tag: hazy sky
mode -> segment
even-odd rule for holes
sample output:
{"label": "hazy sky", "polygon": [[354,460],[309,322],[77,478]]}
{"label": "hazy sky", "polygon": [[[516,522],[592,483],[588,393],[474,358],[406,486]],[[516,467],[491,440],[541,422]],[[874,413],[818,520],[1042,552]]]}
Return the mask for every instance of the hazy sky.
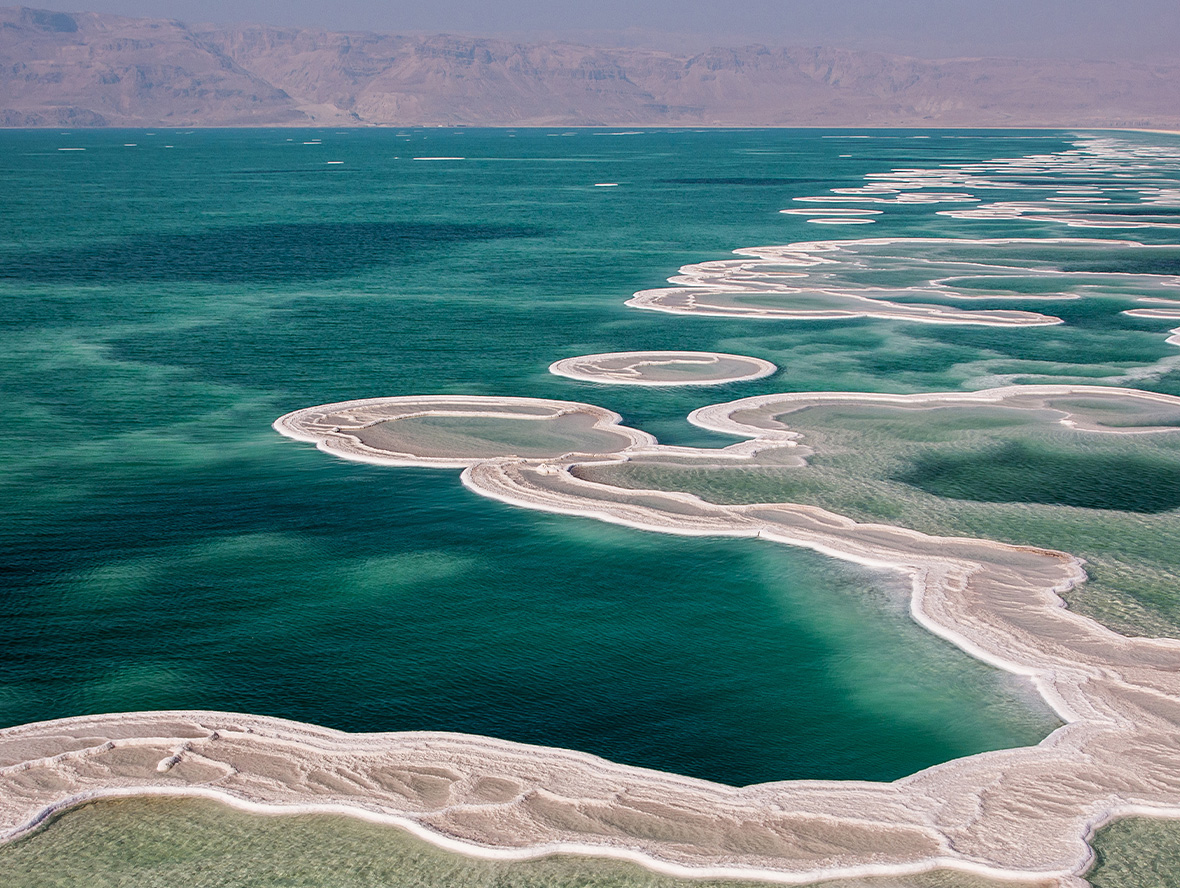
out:
{"label": "hazy sky", "polygon": [[314,26],[337,30],[370,30],[400,32],[446,32],[527,38],[569,37],[586,41],[694,49],[705,46],[757,42],[779,45],[821,45],[873,49],[932,57],[978,54],[1163,60],[1180,58],[1180,0],[846,0],[437,0],[410,2],[400,0],[122,0],[24,0],[28,5],[69,11],[87,10],[137,16],[166,17],[191,22],[260,22],[277,25]]}

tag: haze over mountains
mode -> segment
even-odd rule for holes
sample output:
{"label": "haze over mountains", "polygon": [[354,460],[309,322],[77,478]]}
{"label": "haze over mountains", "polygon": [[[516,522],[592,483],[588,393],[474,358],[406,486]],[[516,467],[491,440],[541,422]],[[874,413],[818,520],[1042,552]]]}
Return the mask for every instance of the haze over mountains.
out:
{"label": "haze over mountains", "polygon": [[1023,126],[1180,128],[1180,55],[1172,64],[985,58],[932,60],[827,48],[776,48],[758,45],[714,49],[693,55],[632,48],[597,48],[565,42],[524,43],[443,35],[425,37],[273,27],[192,25],[169,20],[0,8],[0,126],[481,125]]}

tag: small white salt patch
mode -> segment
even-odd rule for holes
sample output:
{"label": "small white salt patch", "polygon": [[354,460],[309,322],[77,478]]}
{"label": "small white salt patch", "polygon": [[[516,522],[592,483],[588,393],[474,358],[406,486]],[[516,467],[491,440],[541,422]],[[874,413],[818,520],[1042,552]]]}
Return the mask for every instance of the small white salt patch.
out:
{"label": "small white salt patch", "polygon": [[172,755],[161,760],[157,765],[156,772],[164,773],[170,770],[179,761],[180,757],[179,755]]}
{"label": "small white salt patch", "polygon": [[831,216],[849,216],[882,215],[882,210],[856,208],[809,208],[796,208],[780,210],[780,213],[794,215]]}

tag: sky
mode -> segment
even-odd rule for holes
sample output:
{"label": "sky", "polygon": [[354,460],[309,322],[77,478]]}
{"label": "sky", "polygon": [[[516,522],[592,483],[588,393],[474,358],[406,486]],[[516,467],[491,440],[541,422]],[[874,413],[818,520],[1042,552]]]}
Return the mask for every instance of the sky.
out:
{"label": "sky", "polygon": [[875,50],[924,57],[984,55],[1160,61],[1180,59],[1180,0],[819,0],[429,0],[332,0],[107,0],[23,0],[27,5],[64,11],[94,11],[134,16],[173,18],[188,22],[259,22],[273,25],[409,33],[456,33],[532,40],[562,38],[607,45],[627,45],[693,51],[711,46],[756,43],[790,46],[823,46]]}

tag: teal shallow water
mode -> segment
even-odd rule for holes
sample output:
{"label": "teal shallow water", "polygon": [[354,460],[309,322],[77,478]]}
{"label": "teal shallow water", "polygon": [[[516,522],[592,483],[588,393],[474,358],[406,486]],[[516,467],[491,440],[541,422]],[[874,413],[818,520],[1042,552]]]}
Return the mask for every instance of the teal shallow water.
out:
{"label": "teal shallow water", "polygon": [[[622,306],[634,290],[659,285],[682,264],[727,256],[734,247],[849,235],[778,212],[796,197],[862,184],[864,174],[894,167],[964,162],[1066,148],[1067,134],[978,133],[916,143],[904,132],[850,145],[817,132],[652,133],[631,137],[493,131],[316,133],[322,144],[288,131],[4,133],[0,179],[10,211],[0,222],[0,369],[9,405],[0,479],[4,584],[0,599],[0,725],[92,712],[182,707],[248,710],[352,730],[446,729],[583,749],[614,759],[738,784],[797,777],[890,779],[974,751],[1036,742],[1056,721],[1010,680],[969,660],[908,622],[898,581],[769,544],[656,536],[492,504],[460,489],[456,473],[348,465],[276,436],[269,422],[295,407],[368,396],[448,393],[537,396],[597,402],[668,443],[729,443],[683,422],[691,408],[744,395],[793,389],[911,390],[956,388],[996,373],[1062,379],[1147,366],[1174,354],[1157,323],[1121,317],[1119,300],[1054,303],[1066,325],[1025,331],[929,327],[865,321],[777,324],[659,315]],[[640,349],[700,349],[758,355],[784,368],[768,379],[693,391],[612,389],[550,376],[550,362],[577,354]],[[1046,222],[964,222],[899,205],[855,235],[1062,235]],[[1179,391],[1175,372],[1164,369],[1139,385]],[[465,161],[414,162],[421,155],[463,156]]]}

